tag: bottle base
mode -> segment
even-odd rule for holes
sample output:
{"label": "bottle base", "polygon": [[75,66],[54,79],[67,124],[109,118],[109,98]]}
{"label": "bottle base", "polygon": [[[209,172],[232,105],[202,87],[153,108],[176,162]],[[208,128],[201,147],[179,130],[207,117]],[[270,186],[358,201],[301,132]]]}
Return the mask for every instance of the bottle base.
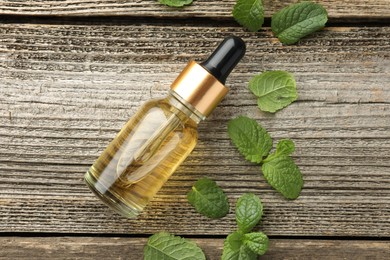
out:
{"label": "bottle base", "polygon": [[85,175],[84,180],[89,188],[99,199],[116,212],[123,216],[127,218],[137,218],[137,217],[141,211],[136,209],[134,206],[134,208],[124,203],[116,196],[107,189],[104,193],[101,192],[98,187],[102,186],[90,172],[88,171]]}

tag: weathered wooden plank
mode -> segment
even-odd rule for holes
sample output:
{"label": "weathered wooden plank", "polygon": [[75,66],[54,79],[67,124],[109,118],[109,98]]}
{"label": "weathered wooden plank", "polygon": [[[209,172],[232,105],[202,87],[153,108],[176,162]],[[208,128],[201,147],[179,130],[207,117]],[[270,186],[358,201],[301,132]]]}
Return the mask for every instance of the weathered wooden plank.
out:
{"label": "weathered wooden plank", "polygon": [[[134,238],[112,237],[108,238],[100,237],[0,237],[0,257],[10,259],[42,259],[42,257],[53,259],[98,259],[143,259],[143,249],[148,238]],[[388,259],[388,253],[390,249],[390,242],[386,241],[344,240],[333,240],[271,239],[269,250],[261,259],[343,259],[378,259]],[[190,239],[197,243],[202,249],[209,260],[219,259],[222,253],[223,239],[219,238],[200,239]]]}
{"label": "weathered wooden plank", "polygon": [[[51,1],[44,0],[24,1],[11,0],[7,1],[0,1],[0,14],[24,15],[79,16],[117,16],[148,17],[152,16],[157,17],[209,17],[214,18],[231,17],[231,12],[236,0],[230,0],[219,1],[197,0],[190,6],[182,8],[172,8],[159,4],[157,0],[134,0],[130,1],[108,0],[89,1],[75,0]],[[365,0],[342,1],[332,0],[326,1],[317,1],[326,7],[331,18],[363,18],[373,18],[377,17],[384,18],[388,18],[390,14],[389,9],[389,0],[378,0],[374,2]],[[269,17],[275,12],[283,7],[296,2],[293,0],[263,0],[267,17]]]}
{"label": "weathered wooden plank", "polygon": [[[332,27],[303,40],[296,46],[283,46],[276,41],[269,29],[257,34],[245,33],[238,27],[200,27],[181,25],[167,27],[163,24],[122,26],[112,25],[61,25],[1,24],[0,32],[0,232],[128,233],[153,233],[163,229],[180,234],[226,234],[236,228],[233,213],[235,199],[246,191],[260,195],[265,205],[265,217],[261,228],[271,235],[370,236],[390,236],[390,181],[390,120],[390,27]],[[149,98],[162,96],[187,60],[194,57],[201,61],[223,37],[232,34],[241,35],[248,44],[248,53],[227,82],[232,91],[207,121],[201,124],[199,145],[138,220],[126,220],[116,215],[100,203],[86,187],[82,180],[83,174],[138,106]],[[292,138],[298,146],[294,156],[304,175],[305,187],[300,198],[293,202],[285,200],[268,186],[260,174],[259,167],[244,161],[229,141],[226,132],[227,120],[241,114],[249,115],[263,124],[275,139]],[[299,101],[274,115],[260,112],[256,106],[256,100],[246,87],[249,78],[258,71],[287,69],[295,74],[298,83]],[[186,201],[185,195],[195,180],[205,175],[215,179],[228,194],[232,206],[231,213],[222,220],[210,220],[198,215]]]}

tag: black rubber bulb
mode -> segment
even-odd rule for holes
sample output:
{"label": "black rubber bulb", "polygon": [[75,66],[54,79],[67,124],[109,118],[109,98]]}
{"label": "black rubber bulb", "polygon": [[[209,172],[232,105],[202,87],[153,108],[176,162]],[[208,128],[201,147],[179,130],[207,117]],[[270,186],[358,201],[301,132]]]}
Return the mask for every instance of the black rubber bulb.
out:
{"label": "black rubber bulb", "polygon": [[207,70],[214,76],[222,83],[224,84],[228,76],[233,69],[245,54],[246,48],[244,41],[240,38],[235,36],[230,36],[224,39],[224,40],[211,55],[208,59],[200,64],[200,65]]}

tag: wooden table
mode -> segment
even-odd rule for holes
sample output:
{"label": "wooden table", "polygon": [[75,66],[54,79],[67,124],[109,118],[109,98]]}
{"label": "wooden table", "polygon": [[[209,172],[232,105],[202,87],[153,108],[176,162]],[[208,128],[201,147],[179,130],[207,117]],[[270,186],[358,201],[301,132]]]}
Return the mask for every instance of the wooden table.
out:
{"label": "wooden table", "polygon": [[[153,0],[36,1],[0,0],[0,258],[15,259],[70,258],[113,259],[142,259],[142,250],[149,235],[164,230],[193,239],[202,247],[209,259],[219,259],[224,237],[236,228],[233,211],[236,199],[245,192],[252,192],[260,196],[265,206],[265,218],[256,229],[267,233],[271,240],[270,249],[263,259],[389,259],[390,249],[390,0],[319,1],[328,9],[330,19],[326,28],[292,46],[282,46],[270,31],[270,18],[260,32],[251,34],[236,24],[230,15],[235,0],[198,0],[191,6],[181,9],[168,8]],[[83,181],[84,173],[128,119],[145,100],[165,95],[171,83],[189,59],[203,60],[224,37],[233,34],[241,37],[247,42],[247,54],[226,83],[232,90],[208,120],[201,124],[199,145],[137,220],[124,219],[107,208],[90,192]],[[294,201],[286,201],[265,182],[258,166],[246,162],[229,141],[227,134],[227,121],[239,114],[253,117],[266,128],[274,139],[292,138],[298,147],[293,156],[303,173],[305,185],[300,198]],[[274,115],[260,112],[256,105],[256,99],[247,88],[249,77],[266,70],[288,70],[296,76],[299,101]],[[229,215],[221,220],[211,220],[196,213],[186,200],[186,194],[197,179],[204,176],[212,177],[226,192],[232,206]],[[283,6],[296,1],[266,1],[267,17]]]}

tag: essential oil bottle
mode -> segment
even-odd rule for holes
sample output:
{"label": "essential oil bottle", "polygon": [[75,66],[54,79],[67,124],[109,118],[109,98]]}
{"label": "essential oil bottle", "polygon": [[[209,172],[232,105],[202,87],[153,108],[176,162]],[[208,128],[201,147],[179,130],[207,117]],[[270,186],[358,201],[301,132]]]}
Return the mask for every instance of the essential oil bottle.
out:
{"label": "essential oil bottle", "polygon": [[245,43],[238,37],[232,36],[226,38],[208,59],[199,64],[191,60],[172,84],[166,98],[147,101],[126,124],[86,173],[85,180],[90,189],[104,202],[114,210],[125,217],[134,218],[139,214],[177,168],[193,150],[198,139],[197,125],[209,115],[229,91],[224,85],[226,78],[245,54]]}

